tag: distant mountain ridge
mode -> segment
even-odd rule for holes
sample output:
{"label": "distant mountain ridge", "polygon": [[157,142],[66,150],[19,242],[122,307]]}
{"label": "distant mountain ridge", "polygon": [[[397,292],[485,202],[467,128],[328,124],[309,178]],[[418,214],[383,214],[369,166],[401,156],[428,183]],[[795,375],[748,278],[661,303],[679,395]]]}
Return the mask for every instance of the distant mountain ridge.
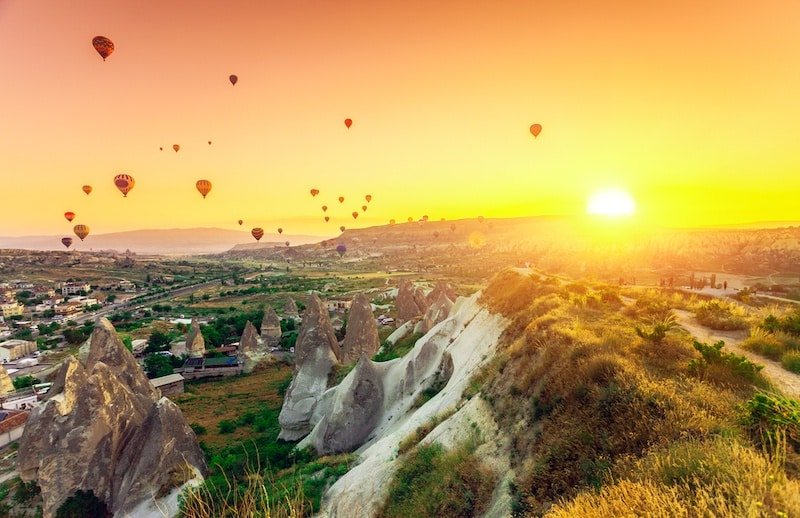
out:
{"label": "distant mountain ridge", "polygon": [[[211,227],[200,228],[147,229],[100,234],[90,234],[83,243],[73,235],[73,249],[85,251],[114,250],[121,252],[128,250],[138,253],[149,254],[177,254],[186,255],[219,253],[254,240],[249,232]],[[69,234],[62,235],[40,236],[0,237],[0,248],[6,248],[36,250],[64,250],[60,240]],[[264,245],[288,241],[293,245],[315,243],[321,241],[325,237],[309,235],[265,234],[260,243]]]}

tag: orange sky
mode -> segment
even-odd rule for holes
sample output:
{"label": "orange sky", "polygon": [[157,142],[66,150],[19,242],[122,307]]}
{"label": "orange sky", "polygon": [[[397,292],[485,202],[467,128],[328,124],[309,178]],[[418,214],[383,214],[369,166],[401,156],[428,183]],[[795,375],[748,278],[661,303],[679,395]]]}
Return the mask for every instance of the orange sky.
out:
{"label": "orange sky", "polygon": [[[428,214],[431,218],[583,213],[587,196],[600,188],[621,187],[633,193],[641,220],[675,226],[800,219],[800,3],[796,0],[744,1],[449,1],[176,1],[0,0],[0,198],[7,217],[0,219],[0,235],[70,233],[62,212],[71,210],[96,233],[138,228],[212,226],[234,228],[241,217],[247,226],[284,227],[287,233],[334,233],[370,192],[375,198],[357,226]],[[115,190],[111,178],[120,171],[133,175],[138,183],[126,200]],[[104,63],[90,45],[94,35],[109,36],[117,51]],[[197,178],[210,179],[215,186],[206,201],[193,188]],[[537,140],[527,130],[534,121],[545,127]],[[331,206],[332,223],[323,223],[321,204]],[[88,198],[79,189],[86,182],[96,189]],[[230,73],[240,76],[235,88],[227,81]],[[316,199],[307,194],[312,186],[323,191]],[[348,116],[355,122],[349,131],[342,122]]]}

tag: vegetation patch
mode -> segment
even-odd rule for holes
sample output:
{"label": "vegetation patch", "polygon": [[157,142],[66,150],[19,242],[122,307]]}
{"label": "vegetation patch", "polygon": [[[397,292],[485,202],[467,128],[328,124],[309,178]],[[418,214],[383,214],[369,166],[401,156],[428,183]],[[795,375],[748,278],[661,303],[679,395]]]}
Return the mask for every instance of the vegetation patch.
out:
{"label": "vegetation patch", "polygon": [[379,352],[373,357],[373,361],[378,362],[382,362],[405,356],[414,346],[419,339],[425,334],[421,333],[412,333],[392,344],[387,341],[384,342]]}
{"label": "vegetation patch", "polygon": [[711,300],[699,304],[695,313],[696,318],[699,323],[714,330],[743,330],[749,327],[746,317],[746,313],[744,309],[732,303],[716,300]]}

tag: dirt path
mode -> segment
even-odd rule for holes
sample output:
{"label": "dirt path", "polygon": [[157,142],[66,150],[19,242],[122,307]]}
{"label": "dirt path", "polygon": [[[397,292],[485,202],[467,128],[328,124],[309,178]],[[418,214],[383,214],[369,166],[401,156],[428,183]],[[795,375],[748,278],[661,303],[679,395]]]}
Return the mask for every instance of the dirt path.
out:
{"label": "dirt path", "polygon": [[684,310],[672,309],[679,324],[691,334],[696,340],[707,343],[714,343],[720,340],[725,342],[725,349],[736,354],[743,356],[756,363],[764,366],[762,373],[786,395],[796,398],[800,398],[800,376],[784,369],[781,364],[742,348],[740,344],[747,336],[746,331],[716,331],[699,324],[692,313]]}

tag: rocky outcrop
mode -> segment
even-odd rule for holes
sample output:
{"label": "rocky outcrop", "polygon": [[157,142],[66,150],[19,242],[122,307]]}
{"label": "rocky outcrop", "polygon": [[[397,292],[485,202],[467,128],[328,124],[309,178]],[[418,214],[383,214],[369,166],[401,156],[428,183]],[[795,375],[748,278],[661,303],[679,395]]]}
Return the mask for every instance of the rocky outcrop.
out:
{"label": "rocky outcrop", "polygon": [[342,363],[348,363],[360,359],[362,355],[372,359],[379,347],[379,340],[377,326],[369,300],[363,293],[359,293],[353,300],[348,314],[346,334],[342,344]]}
{"label": "rocky outcrop", "polygon": [[449,299],[445,291],[439,291],[437,299],[435,299],[426,312],[422,320],[422,327],[421,331],[425,333],[431,330],[434,326],[443,321],[448,317],[454,306],[453,300]]}
{"label": "rocky outcrop", "polygon": [[190,357],[201,358],[205,355],[205,345],[204,338],[201,332],[198,321],[196,319],[192,319],[190,328],[186,338],[186,351]]}
{"label": "rocky outcrop", "polygon": [[424,314],[428,306],[424,295],[420,289],[414,286],[408,281],[403,281],[399,287],[396,302],[397,317],[396,321],[398,325],[416,319]]}
{"label": "rocky outcrop", "polygon": [[326,308],[317,295],[312,295],[306,308],[295,348],[295,372],[291,383],[286,393],[279,417],[281,428],[279,438],[286,440],[296,440],[306,436],[311,429],[310,420],[316,406],[327,388],[329,375],[333,366],[339,362],[340,350]]}
{"label": "rocky outcrop", "polygon": [[261,326],[261,339],[267,347],[275,347],[279,345],[282,334],[280,322],[280,319],[275,311],[272,307],[267,307]]}
{"label": "rocky outcrop", "polygon": [[290,297],[287,297],[284,303],[284,316],[291,318],[298,318],[299,314],[298,308],[294,299]]}
{"label": "rocky outcrop", "polygon": [[330,404],[330,412],[323,416],[308,440],[320,454],[330,454],[351,451],[363,444],[376,425],[382,413],[384,397],[382,375],[373,362],[363,355],[354,370],[339,386]]}
{"label": "rocky outcrop", "polygon": [[451,285],[446,282],[441,281],[436,283],[434,287],[426,296],[427,303],[431,305],[439,298],[442,293],[451,301],[455,301],[457,297],[455,291]]}
{"label": "rocky outcrop", "polygon": [[117,516],[126,516],[139,504],[171,494],[177,496],[175,489],[199,478],[206,470],[203,454],[192,431],[177,406],[154,389],[134,358],[124,346],[109,321],[103,318],[96,326],[91,338],[88,356],[83,364],[73,357],[68,357],[58,374],[45,402],[32,411],[20,442],[18,469],[24,481],[36,480],[41,489],[44,517],[53,517],[60,504],[78,490],[91,490]]}
{"label": "rocky outcrop", "polygon": [[0,395],[6,394],[15,390],[11,379],[6,370],[4,366],[0,365]]}
{"label": "rocky outcrop", "polygon": [[252,353],[257,352],[261,349],[261,345],[258,332],[254,325],[248,320],[241,336],[238,349],[240,354]]}

